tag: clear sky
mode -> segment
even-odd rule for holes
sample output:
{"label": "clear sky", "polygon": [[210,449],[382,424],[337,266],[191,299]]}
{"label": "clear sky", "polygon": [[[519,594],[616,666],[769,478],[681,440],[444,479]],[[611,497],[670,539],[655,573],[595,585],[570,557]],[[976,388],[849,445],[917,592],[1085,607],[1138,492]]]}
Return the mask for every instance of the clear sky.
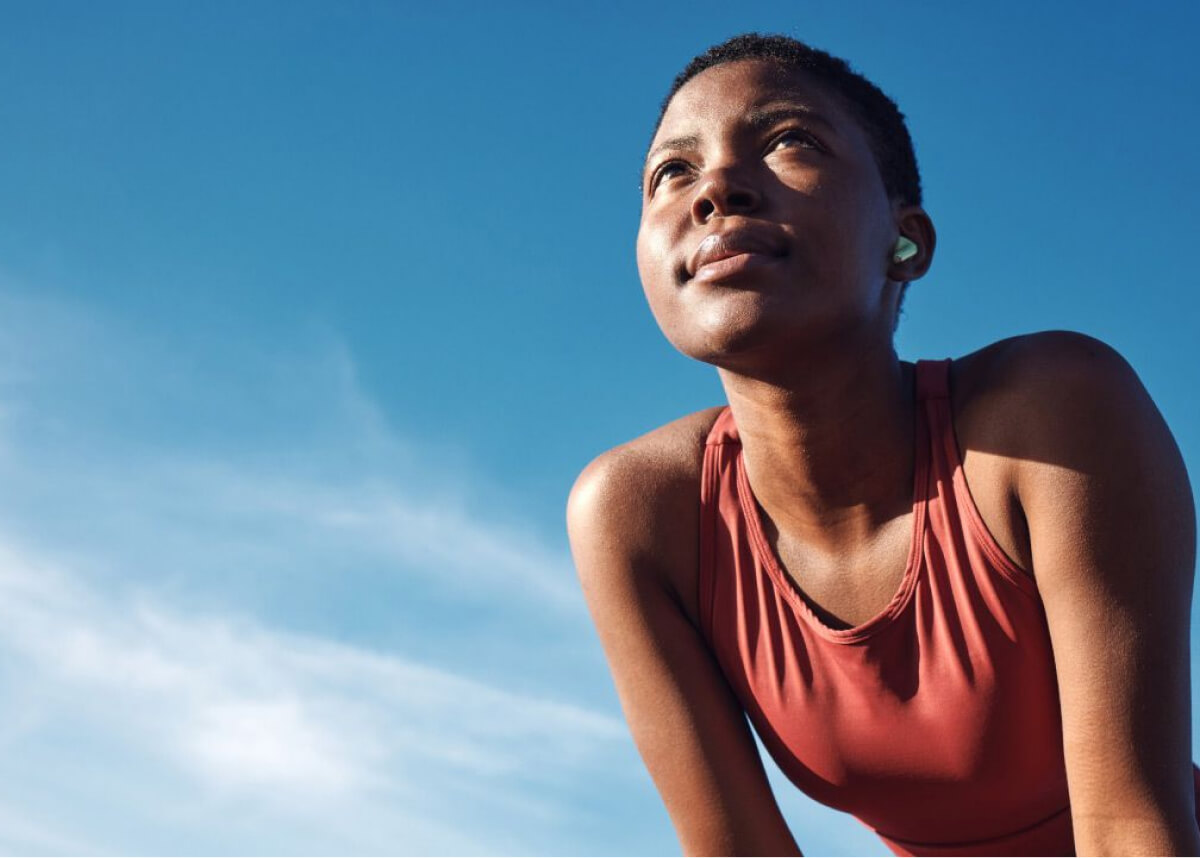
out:
{"label": "clear sky", "polygon": [[[597,452],[722,398],[713,370],[677,356],[659,335],[642,298],[634,263],[639,167],[659,101],[677,69],[711,43],[747,29],[786,33],[845,56],[895,98],[909,118],[940,243],[931,275],[911,288],[897,343],[905,359],[958,356],[1000,338],[1042,329],[1074,328],[1109,341],[1131,361],[1173,428],[1192,474],[1200,473],[1200,302],[1193,258],[1200,229],[1197,3],[633,3],[173,2],[0,2],[0,712],[0,851],[39,853],[677,853],[669,822],[630,741],[568,558],[561,508],[576,473]],[[883,854],[883,846],[856,821],[814,806],[772,775],[800,846],[813,854]]]}

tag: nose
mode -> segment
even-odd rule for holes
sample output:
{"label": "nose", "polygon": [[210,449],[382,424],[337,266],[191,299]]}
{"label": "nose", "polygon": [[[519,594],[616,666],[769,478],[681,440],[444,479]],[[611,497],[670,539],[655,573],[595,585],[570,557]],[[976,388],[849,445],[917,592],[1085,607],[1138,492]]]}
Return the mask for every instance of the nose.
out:
{"label": "nose", "polygon": [[761,203],[761,196],[758,190],[735,171],[725,167],[710,169],[700,183],[695,194],[691,208],[693,219],[698,223],[705,223],[715,216],[724,217],[736,214],[744,214],[754,211]]}

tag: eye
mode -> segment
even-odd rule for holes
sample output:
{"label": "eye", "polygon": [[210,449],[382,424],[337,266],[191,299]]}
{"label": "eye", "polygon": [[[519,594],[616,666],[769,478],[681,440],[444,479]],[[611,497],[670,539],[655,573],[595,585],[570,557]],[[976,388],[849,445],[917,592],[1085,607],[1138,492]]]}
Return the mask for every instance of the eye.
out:
{"label": "eye", "polygon": [[805,148],[824,151],[822,144],[809,132],[797,128],[793,128],[782,131],[773,138],[767,150],[772,151],[783,148]]}
{"label": "eye", "polygon": [[660,165],[653,173],[648,186],[648,191],[652,194],[659,185],[663,182],[679,176],[684,175],[688,172],[689,166],[686,162],[678,160],[669,160]]}

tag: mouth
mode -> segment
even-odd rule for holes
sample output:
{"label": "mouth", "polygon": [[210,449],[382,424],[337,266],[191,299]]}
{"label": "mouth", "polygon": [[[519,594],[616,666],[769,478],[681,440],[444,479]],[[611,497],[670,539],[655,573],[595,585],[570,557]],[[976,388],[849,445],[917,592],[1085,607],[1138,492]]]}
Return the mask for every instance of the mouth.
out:
{"label": "mouth", "polygon": [[774,263],[781,259],[782,256],[745,252],[717,260],[703,265],[698,269],[692,279],[697,282],[713,282],[726,279],[738,274]]}
{"label": "mouth", "polygon": [[702,282],[715,282],[757,268],[772,264],[787,256],[786,246],[781,238],[757,229],[740,228],[708,235],[701,241],[685,265],[685,280],[694,280]]}

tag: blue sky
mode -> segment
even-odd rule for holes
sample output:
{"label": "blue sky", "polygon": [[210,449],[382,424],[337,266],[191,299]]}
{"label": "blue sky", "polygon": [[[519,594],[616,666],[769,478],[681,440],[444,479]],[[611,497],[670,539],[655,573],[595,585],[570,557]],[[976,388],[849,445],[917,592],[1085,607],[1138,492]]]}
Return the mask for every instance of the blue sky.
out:
{"label": "blue sky", "polygon": [[[743,30],[783,31],[845,56],[896,98],[909,117],[940,242],[932,274],[911,289],[897,343],[904,358],[958,356],[1002,337],[1049,328],[1077,329],[1107,340],[1130,359],[1172,426],[1192,474],[1200,473],[1200,366],[1193,355],[1200,308],[1190,251],[1200,230],[1195,3],[925,4],[802,2],[663,6],[361,2],[0,3],[0,633],[0,851],[42,853],[676,853],[671,827],[631,744],[569,563],[561,510],[574,475],[597,452],[722,397],[713,372],[670,351],[645,308],[634,266],[638,170],[661,94],[678,68],[709,44]],[[801,848],[824,854],[883,853],[859,823],[813,805],[772,774]]]}

